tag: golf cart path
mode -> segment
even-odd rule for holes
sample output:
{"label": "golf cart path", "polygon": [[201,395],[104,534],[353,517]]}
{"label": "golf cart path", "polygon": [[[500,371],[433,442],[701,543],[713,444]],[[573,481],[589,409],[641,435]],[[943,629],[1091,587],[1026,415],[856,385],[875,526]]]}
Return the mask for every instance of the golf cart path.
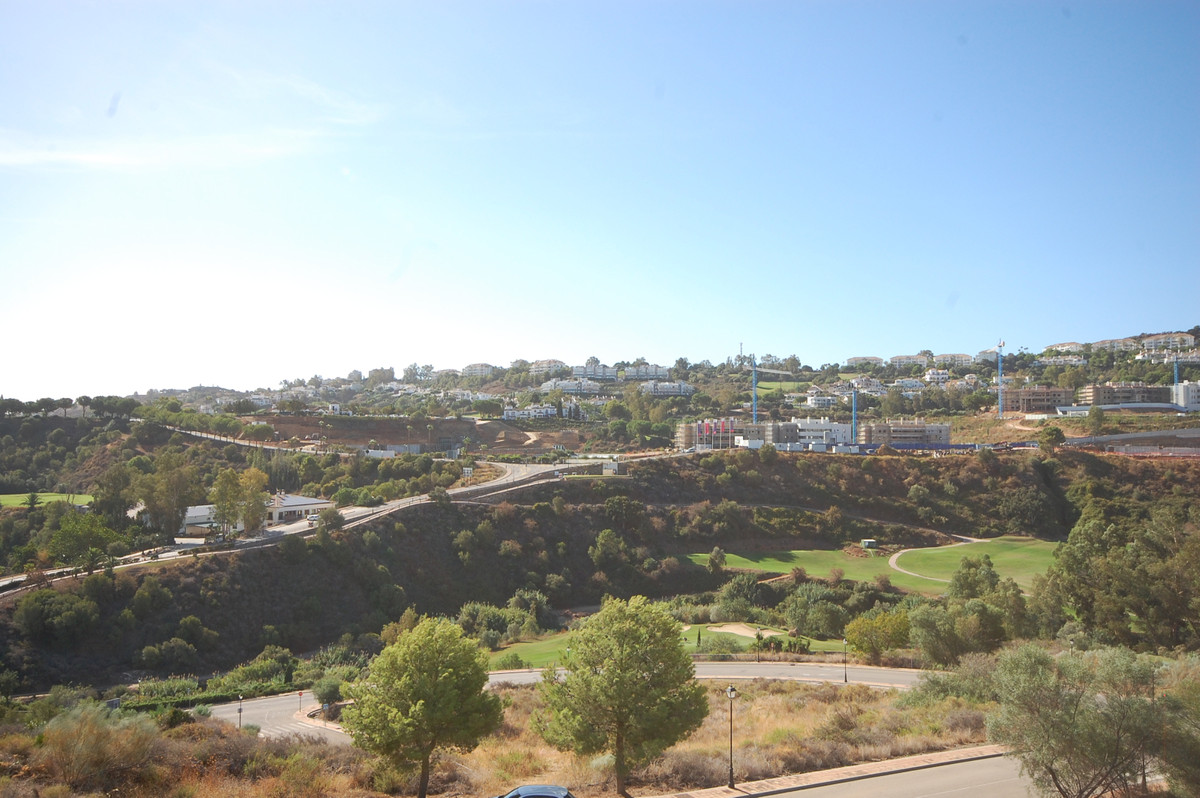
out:
{"label": "golf cart path", "polygon": [[[945,583],[949,583],[952,580],[932,577],[910,571],[900,567],[898,564],[899,557],[905,553],[911,551],[925,551],[929,548],[921,548],[915,549],[909,548],[900,550],[889,557],[888,564],[890,568],[904,574],[924,579]],[[984,539],[975,538],[954,534],[953,537],[957,538],[960,542],[937,548],[947,548],[968,545],[974,543],[984,542]]]}

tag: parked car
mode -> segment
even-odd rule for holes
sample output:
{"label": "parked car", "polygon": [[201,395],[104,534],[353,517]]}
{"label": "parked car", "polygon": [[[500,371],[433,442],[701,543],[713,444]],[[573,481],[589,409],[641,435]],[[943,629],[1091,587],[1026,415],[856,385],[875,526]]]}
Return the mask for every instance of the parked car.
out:
{"label": "parked car", "polygon": [[575,798],[567,788],[553,785],[525,785],[517,788],[502,796],[496,796],[496,798]]}

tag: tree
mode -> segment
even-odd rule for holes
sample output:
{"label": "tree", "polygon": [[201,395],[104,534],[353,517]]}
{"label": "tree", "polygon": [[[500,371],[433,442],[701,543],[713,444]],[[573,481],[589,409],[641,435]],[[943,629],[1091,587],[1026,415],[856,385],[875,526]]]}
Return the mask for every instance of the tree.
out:
{"label": "tree", "polygon": [[1057,447],[1065,442],[1065,436],[1061,428],[1051,425],[1042,430],[1038,437],[1038,442],[1039,448],[1052,454]]}
{"label": "tree", "polygon": [[871,615],[861,615],[846,625],[844,635],[850,646],[867,657],[870,664],[876,665],[880,663],[882,654],[886,651],[906,646],[909,640],[909,630],[908,613],[902,609],[889,612],[882,612]]}
{"label": "tree", "polygon": [[962,557],[958,568],[952,576],[949,587],[946,592],[948,597],[963,599],[982,598],[992,593],[999,584],[999,576],[995,571],[989,555],[985,554],[980,557],[966,556]]}
{"label": "tree", "polygon": [[1096,405],[1092,405],[1089,410],[1087,418],[1089,433],[1093,436],[1101,434],[1106,420],[1105,412],[1102,407]]}
{"label": "tree", "polygon": [[346,695],[356,702],[344,711],[343,722],[353,735],[355,743],[400,765],[420,765],[419,798],[426,798],[432,756],[438,749],[472,750],[481,738],[498,727],[502,717],[501,701],[494,695],[483,691],[488,679],[486,657],[458,626],[444,619],[425,619],[382,651],[371,664],[367,678],[344,686]]}
{"label": "tree", "polygon": [[1147,759],[1154,754],[1162,733],[1162,711],[1153,698],[1155,666],[1125,649],[1104,649],[1094,652],[1064,654],[1056,658],[1033,644],[1002,653],[994,673],[1000,707],[988,718],[989,737],[1010,749],[1010,754],[1020,759],[1022,770],[1042,792],[1070,798],[1087,798],[1112,792],[1124,794],[1143,780]]}
{"label": "tree", "polygon": [[188,505],[200,502],[203,497],[195,467],[188,464],[182,454],[167,452],[158,455],[153,464],[153,472],[140,476],[136,486],[136,495],[145,505],[145,514],[151,525],[163,533],[173,536],[181,529]]}
{"label": "tree", "polygon": [[228,531],[235,526],[241,515],[243,500],[243,491],[241,482],[236,471],[232,468],[223,470],[219,473],[209,494],[209,500],[213,507],[213,516],[217,523],[221,524],[223,531]]}
{"label": "tree", "polygon": [[118,534],[105,526],[100,516],[93,514],[86,515],[69,511],[61,520],[59,529],[54,532],[50,542],[50,552],[62,563],[84,565],[90,574],[94,569],[95,561],[92,551],[104,552],[110,543],[118,539]]}
{"label": "tree", "polygon": [[555,747],[584,754],[613,752],[617,793],[627,797],[626,779],[633,766],[646,762],[700,726],[709,709],[703,688],[694,681],[694,667],[682,644],[681,627],[662,606],[651,604],[645,597],[635,596],[627,602],[611,598],[576,634],[563,663],[568,675],[561,682],[553,668],[545,671],[541,687],[550,716],[539,720],[543,736]]}
{"label": "tree", "polygon": [[708,570],[715,574],[722,571],[726,563],[726,554],[722,548],[715,546],[709,555],[707,563]]}
{"label": "tree", "polygon": [[239,479],[241,492],[239,513],[246,531],[250,532],[259,529],[266,517],[266,503],[268,499],[266,489],[269,479],[266,473],[257,468],[252,467],[241,473]]}

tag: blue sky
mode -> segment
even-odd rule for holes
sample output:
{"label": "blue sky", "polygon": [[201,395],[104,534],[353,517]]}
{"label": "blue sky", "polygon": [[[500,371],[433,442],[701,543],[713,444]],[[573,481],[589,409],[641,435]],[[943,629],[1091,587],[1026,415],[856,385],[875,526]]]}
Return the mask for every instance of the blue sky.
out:
{"label": "blue sky", "polygon": [[739,351],[797,356],[814,366],[858,355],[980,351],[1005,338],[1010,349],[1188,328],[1200,322],[1200,4],[1193,2],[568,2],[0,2],[0,271],[3,275],[1,394],[26,399],[217,384],[247,390],[287,379],[420,362],[445,367],[513,359],[719,361]]}

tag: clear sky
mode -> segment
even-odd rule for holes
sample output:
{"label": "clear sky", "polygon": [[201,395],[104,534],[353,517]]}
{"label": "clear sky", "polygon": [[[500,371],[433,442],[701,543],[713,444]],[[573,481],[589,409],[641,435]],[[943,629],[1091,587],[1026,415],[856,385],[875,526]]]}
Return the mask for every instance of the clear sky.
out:
{"label": "clear sky", "polygon": [[1200,318],[1200,2],[695,1],[461,2],[161,2],[0,0],[0,395],[22,398],[112,394],[205,384],[244,389],[415,362],[441,368],[522,359],[718,361],[738,352],[796,356],[814,366],[855,356],[978,351],[1005,339],[1009,349],[1191,328]]}

